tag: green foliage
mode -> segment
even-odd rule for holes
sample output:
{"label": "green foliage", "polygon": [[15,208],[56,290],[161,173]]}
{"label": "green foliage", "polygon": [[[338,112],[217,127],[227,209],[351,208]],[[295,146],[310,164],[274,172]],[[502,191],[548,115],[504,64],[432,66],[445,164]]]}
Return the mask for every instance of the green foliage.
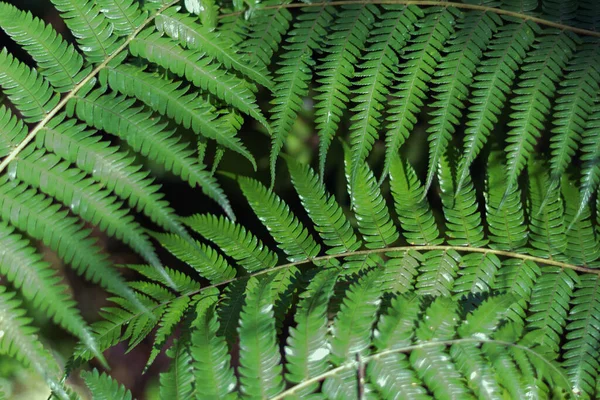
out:
{"label": "green foliage", "polygon": [[[199,0],[50,0],[68,31],[64,34],[27,11],[0,1],[0,27],[14,43],[0,51],[0,88],[6,105],[0,105],[0,275],[0,350],[40,372],[57,398],[76,398],[61,378],[112,346],[127,340],[130,350],[148,337],[153,341],[148,367],[169,342],[170,369],[160,376],[160,398],[360,398],[598,398],[600,333],[598,269],[600,260],[598,188],[600,180],[600,9],[594,0],[514,0],[395,4],[254,2]],[[63,282],[35,247],[39,241],[78,273],[109,290],[113,304],[102,311],[102,319],[89,328]],[[65,372],[41,343],[23,308],[21,297],[81,341]],[[159,180],[162,170],[222,207],[223,215],[207,211],[183,218],[170,206]],[[89,225],[130,247],[148,265],[126,265],[138,279],[127,283],[115,269]],[[311,133],[314,121],[316,168],[283,154],[288,172],[278,169],[277,161],[302,125]],[[96,399],[131,399],[131,394],[105,374],[94,371],[81,374]],[[270,170],[271,186],[237,169],[217,174],[241,156],[256,170]],[[158,244],[189,269],[166,268],[158,256]],[[237,183],[242,195],[235,199],[220,186],[223,174]],[[235,222],[234,206],[246,202],[254,214]],[[268,154],[261,154],[253,135],[263,135],[272,144]],[[180,324],[185,333],[170,341]],[[329,177],[345,175],[345,185]],[[333,139],[341,132],[342,146]]]}

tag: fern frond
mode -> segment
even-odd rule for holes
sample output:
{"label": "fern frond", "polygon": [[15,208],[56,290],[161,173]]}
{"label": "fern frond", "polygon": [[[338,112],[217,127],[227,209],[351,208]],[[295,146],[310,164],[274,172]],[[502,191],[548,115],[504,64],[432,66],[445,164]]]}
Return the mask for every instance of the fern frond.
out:
{"label": "fern frond", "polygon": [[596,96],[594,105],[591,111],[589,119],[582,136],[582,154],[581,159],[583,163],[581,170],[580,193],[580,200],[578,210],[573,219],[577,221],[585,208],[588,204],[592,196],[596,191],[600,182],[600,103]]}
{"label": "fern frond", "polygon": [[153,235],[160,243],[165,248],[176,257],[189,265],[212,283],[216,284],[231,279],[237,275],[235,271],[223,257],[215,250],[196,241],[195,245],[177,235],[154,233]]}
{"label": "fern frond", "polygon": [[[391,219],[385,200],[381,193],[375,177],[373,173],[366,164],[362,164],[357,170],[352,163],[352,151],[347,149],[345,159],[345,168],[346,178],[348,185],[348,193],[350,196],[353,209],[356,214],[358,228],[365,242],[366,248],[382,248],[390,245],[398,239],[399,235],[395,226]],[[353,171],[356,171],[355,180],[352,176]]]}
{"label": "fern frond", "polygon": [[282,368],[280,361],[281,356],[276,341],[272,298],[270,294],[271,279],[267,278],[260,279],[250,278],[246,290],[245,303],[240,316],[240,322],[238,330],[240,341],[240,366],[239,370],[241,387],[242,392],[249,396],[263,398],[267,398],[276,394],[283,390],[283,381],[281,376]]}
{"label": "fern frond", "polygon": [[439,237],[439,231],[428,203],[423,198],[424,190],[415,172],[411,166],[399,157],[395,155],[392,159],[390,167],[390,184],[396,210],[404,236],[408,243],[416,245],[432,245],[441,243],[443,239]]}
{"label": "fern frond", "polygon": [[[296,326],[291,328],[285,349],[286,359],[286,378],[293,383],[298,383],[318,375],[326,370],[330,352],[327,335],[328,321],[326,314],[327,310],[326,304],[332,295],[332,290],[339,273],[338,268],[328,268],[317,273],[311,278],[307,289],[303,293],[295,317]],[[317,389],[317,385],[311,385],[297,394],[302,395],[309,395]]]}
{"label": "fern frond", "polygon": [[556,85],[562,74],[562,70],[570,56],[574,43],[566,34],[561,34],[554,31],[542,32],[543,36],[537,38],[532,50],[525,59],[521,69],[522,73],[518,88],[514,91],[516,95],[511,101],[512,119],[508,124],[512,128],[508,133],[506,152],[507,156],[507,193],[515,185],[521,172],[525,167],[533,148],[543,129],[543,125],[550,111],[552,98],[556,90]]}
{"label": "fern frond", "polygon": [[73,46],[62,39],[52,26],[35,17],[31,13],[22,11],[2,1],[0,5],[0,27],[34,59],[39,67],[39,71],[53,87],[57,91],[62,93],[67,92],[80,82],[89,71],[89,67],[83,69],[83,59]]}
{"label": "fern frond", "polygon": [[99,77],[101,81],[106,80],[112,89],[131,97],[135,97],[157,112],[170,118],[185,128],[191,128],[195,133],[217,141],[220,145],[237,152],[247,158],[256,170],[255,159],[236,135],[237,129],[227,118],[219,117],[218,112],[211,103],[195,93],[192,89],[182,86],[182,82],[173,82],[161,78],[156,74],[149,73],[130,65],[121,65],[116,67],[109,67],[103,70]]}
{"label": "fern frond", "polygon": [[320,250],[320,246],[302,224],[291,212],[286,203],[256,180],[249,178],[243,177],[238,179],[239,184],[247,200],[257,216],[273,237],[278,242],[282,249],[287,255],[288,260],[292,262],[309,259],[316,257]]}
{"label": "fern frond", "polygon": [[[109,19],[101,13],[98,4],[92,1],[86,0],[51,0],[65,22],[71,32],[76,39],[80,49],[84,53],[87,60],[92,63],[99,63],[104,61],[115,52],[119,45],[117,40],[118,36],[112,34],[113,26]],[[109,0],[103,0],[106,2],[113,2]]]}
{"label": "fern frond", "polygon": [[468,178],[464,182],[462,188],[458,191],[455,190],[455,184],[454,180],[456,176],[456,163],[450,155],[441,157],[438,161],[438,181],[440,185],[441,192],[440,196],[443,204],[443,210],[446,222],[446,234],[448,238],[448,243],[454,246],[462,246],[483,247],[488,243],[484,237],[481,216],[477,208],[477,200],[474,186]]}
{"label": "fern frond", "polygon": [[459,175],[457,187],[461,187],[469,172],[469,168],[484,146],[505,104],[506,96],[510,91],[516,75],[514,71],[522,62],[535,37],[535,26],[530,22],[524,20],[520,22],[510,20],[499,28],[486,51],[471,85],[471,94],[470,99],[473,104],[469,109],[468,120],[466,124],[463,155],[459,169]]}
{"label": "fern frond", "polygon": [[[443,345],[416,349],[411,353],[410,361],[417,374],[428,386],[436,398],[452,398],[471,399],[475,398],[457,369],[450,361],[450,357],[446,352]],[[416,331],[416,337],[418,341],[439,340],[447,340],[455,336],[456,324],[457,319],[456,308],[447,298],[438,297],[426,311],[426,323],[421,323]]]}
{"label": "fern frond", "polygon": [[145,14],[140,11],[139,3],[133,0],[98,0],[98,5],[101,12],[111,23],[114,29],[114,33],[118,36],[126,36],[130,35],[139,27],[144,23],[145,18]]}
{"label": "fern frond", "polygon": [[291,13],[287,8],[281,7],[268,8],[269,5],[287,4],[290,1],[286,0],[280,3],[278,0],[267,0],[262,3],[266,8],[260,12],[253,13],[245,27],[245,39],[240,44],[241,50],[250,64],[255,64],[259,63],[265,66],[269,65],[275,53],[281,45],[283,36],[289,28],[292,17]]}
{"label": "fern frond", "polygon": [[15,294],[7,291],[5,286],[0,286],[0,329],[2,332],[0,339],[0,354],[7,354],[12,357],[28,366],[32,366],[41,376],[43,376],[54,395],[63,400],[71,399],[60,381],[60,369],[52,355],[43,347],[35,333],[35,329],[30,326],[31,319],[26,317],[24,311],[20,308],[21,302],[15,298]]}
{"label": "fern frond", "polygon": [[43,242],[59,254],[61,258],[72,265],[78,272],[93,282],[98,282],[104,287],[113,292],[131,300],[136,306],[141,307],[141,305],[111,267],[109,262],[97,246],[95,240],[89,237],[89,231],[83,228],[74,218],[69,216],[48,198],[20,184],[1,178],[0,183],[0,212],[3,220],[8,221],[20,230],[25,231],[32,237]]}
{"label": "fern frond", "polygon": [[0,86],[3,90],[3,92],[11,101],[24,117],[25,122],[37,122],[41,120],[58,104],[59,98],[58,94],[52,90],[47,81],[33,69],[15,59],[5,47],[0,53]]}
{"label": "fern frond", "polygon": [[353,7],[339,11],[336,15],[330,31],[324,40],[323,53],[325,54],[315,68],[319,85],[315,88],[319,93],[315,98],[315,122],[317,127],[319,140],[319,171],[321,178],[323,177],[327,152],[334,137],[343,112],[347,107],[348,97],[351,83],[350,79],[354,73],[354,65],[359,57],[360,49],[364,44],[368,33],[365,24],[373,20],[370,9]]}
{"label": "fern frond", "polygon": [[563,362],[569,376],[575,394],[580,395],[584,393],[591,396],[595,393],[595,385],[598,375],[599,366],[598,359],[600,336],[600,323],[598,311],[600,307],[600,288],[598,276],[587,275],[581,278],[581,282],[572,299],[572,306],[568,319],[569,323],[566,328],[568,332],[566,336],[567,342],[562,346],[565,350]]}
{"label": "fern frond", "polygon": [[443,55],[434,73],[432,82],[435,86],[433,90],[437,92],[432,107],[435,109],[428,114],[432,117],[427,128],[429,145],[429,170],[425,184],[425,192],[429,188],[433,180],[438,163],[443,156],[454,133],[462,115],[462,110],[465,106],[465,99],[469,94],[468,88],[473,80],[473,76],[483,56],[483,52],[489,44],[493,34],[502,22],[500,18],[495,14],[479,12],[481,13],[470,13],[459,19],[455,32],[448,41],[443,51]]}
{"label": "fern frond", "polygon": [[267,88],[271,88],[272,84],[268,74],[268,70],[259,64],[252,65],[238,55],[233,43],[229,41],[227,37],[218,32],[197,23],[195,19],[189,16],[175,12],[175,9],[169,9],[158,15],[155,21],[156,26],[159,32],[164,33],[173,39],[178,41],[190,49],[204,52],[210,57],[212,57],[222,64],[227,68],[236,70],[251,79]]}
{"label": "fern frond", "polygon": [[322,239],[324,244],[328,247],[327,254],[334,254],[353,251],[358,249],[361,245],[355,234],[353,229],[340,206],[333,197],[328,194],[323,184],[318,177],[310,167],[303,165],[290,158],[286,158],[293,186],[296,190],[306,211],[313,222],[317,231]]}
{"label": "fern frond", "polygon": [[257,105],[255,97],[251,90],[250,84],[234,75],[228,74],[210,57],[206,57],[200,52],[183,49],[177,43],[158,34],[147,30],[131,41],[129,48],[133,55],[142,57],[167,69],[191,82],[197,87],[211,94],[244,113],[254,118],[268,128],[268,124]]}
{"label": "fern frond", "polygon": [[58,200],[70,208],[72,212],[102,230],[127,244],[151,264],[160,270],[162,266],[152,244],[140,225],[135,221],[130,210],[122,207],[119,201],[91,180],[85,178],[85,174],[81,171],[74,169],[54,155],[39,150],[31,152],[26,150],[9,166],[9,174],[23,182]]}
{"label": "fern frond", "polygon": [[251,233],[247,231],[244,227],[229,220],[223,217],[218,217],[207,214],[202,215],[194,215],[181,220],[193,230],[199,233],[207,239],[215,243],[221,250],[234,259],[245,269],[249,272],[253,272],[274,267],[277,262],[277,255],[270,250],[258,239]]}
{"label": "fern frond", "polygon": [[104,373],[100,374],[95,368],[91,371],[86,371],[81,373],[81,375],[89,389],[93,394],[93,400],[132,400],[132,396],[130,391],[106,374]]}
{"label": "fern frond", "polygon": [[332,19],[332,8],[323,6],[319,8],[313,8],[300,15],[286,39],[287,44],[283,46],[285,50],[274,78],[275,86],[273,90],[274,98],[271,102],[273,106],[271,111],[273,128],[270,161],[271,178],[274,182],[277,157],[292,128],[302,104],[301,98],[308,93],[308,85],[311,79],[314,61],[311,56],[314,49],[318,47],[318,43],[324,36],[326,32],[325,28]]}
{"label": "fern frond", "polygon": [[577,220],[574,218],[578,212],[578,195],[576,186],[574,182],[565,176],[562,183],[562,192],[565,203],[565,224],[568,228],[566,232],[567,244],[564,254],[568,257],[569,261],[578,264],[587,266],[598,267],[597,261],[600,256],[599,244],[592,222],[589,207],[586,207],[580,212]]}
{"label": "fern frond", "polygon": [[81,340],[90,351],[100,360],[105,362],[102,354],[98,351],[96,343],[89,328],[76,308],[74,300],[67,293],[67,288],[48,263],[44,262],[39,254],[35,252],[28,241],[22,237],[4,222],[0,222],[0,240],[3,244],[3,249],[0,253],[0,273],[17,288],[21,291],[24,297],[30,301],[35,307],[51,316],[55,322]]}
{"label": "fern frond", "polygon": [[564,252],[566,246],[566,242],[564,220],[564,208],[563,201],[558,190],[548,193],[548,188],[550,183],[548,175],[545,169],[545,165],[539,161],[531,161],[529,167],[529,195],[530,225],[529,244],[535,249],[531,250],[531,254],[538,255],[551,258],[556,255]]}
{"label": "fern frond", "polygon": [[[505,167],[503,160],[503,154],[499,151],[492,151],[488,157],[486,185],[486,217],[489,231],[490,247],[497,249],[508,251],[514,251],[523,248],[527,242],[529,232],[525,223],[524,211],[521,205],[521,191],[517,185],[506,194],[504,189],[506,184]],[[539,217],[538,210],[533,210],[536,221]]]}
{"label": "fern frond", "polygon": [[200,300],[196,307],[197,317],[191,326],[196,328],[191,337],[191,353],[193,360],[197,397],[204,397],[218,399],[233,398],[232,393],[237,384],[231,364],[230,357],[225,339],[218,335],[219,323],[214,307],[215,299],[206,298]]}
{"label": "fern frond", "polygon": [[404,52],[401,57],[404,62],[398,69],[398,73],[395,80],[400,82],[392,87],[390,105],[387,118],[388,124],[386,128],[386,158],[388,166],[384,168],[383,177],[387,174],[392,159],[400,147],[406,140],[415,124],[417,115],[423,106],[423,101],[428,91],[428,85],[432,78],[435,67],[441,59],[440,51],[452,33],[456,10],[432,7],[423,10],[425,16],[416,23],[417,30],[413,33],[408,45],[403,48]]}
{"label": "fern frond", "polygon": [[194,389],[193,385],[194,381],[192,358],[185,339],[178,339],[169,349],[166,353],[172,360],[170,367],[168,371],[160,374],[160,400],[183,400],[192,398]]}
{"label": "fern frond", "polygon": [[578,284],[579,278],[571,271],[565,271],[552,267],[543,267],[541,276],[537,281],[532,293],[529,308],[530,315],[527,319],[529,329],[538,329],[542,331],[537,340],[540,345],[547,348],[558,355],[560,348],[560,338],[566,323],[567,314],[569,309],[569,302],[576,284]]}
{"label": "fern frond", "polygon": [[[381,302],[381,291],[379,287],[380,271],[374,269],[361,278],[349,288],[344,300],[331,328],[333,337],[330,342],[331,362],[337,365],[361,355],[367,354],[372,334],[372,327],[376,320],[377,311]],[[327,379],[323,384],[323,392],[331,398],[355,398],[358,391],[355,375],[351,372]]]}
{"label": "fern frond", "polygon": [[130,207],[142,212],[161,227],[185,237],[187,234],[161,192],[159,192],[160,186],[153,183],[153,179],[148,177],[149,172],[141,170],[142,166],[134,163],[134,158],[106,141],[102,141],[93,131],[87,130],[85,126],[70,120],[61,123],[58,117],[54,122],[45,127],[36,137],[36,142],[38,149],[42,147],[50,151],[84,171],[105,188],[128,202]]}
{"label": "fern frond", "polygon": [[214,178],[191,156],[193,152],[174,132],[165,130],[166,124],[157,119],[152,119],[151,114],[140,108],[132,107],[133,101],[121,96],[111,95],[103,95],[101,91],[97,91],[84,97],[77,97],[75,102],[71,103],[67,110],[69,115],[75,115],[88,124],[123,139],[136,151],[162,164],[168,170],[179,176],[193,187],[199,185],[205,194],[217,202],[229,215],[233,215],[227,199]]}
{"label": "fern frond", "polygon": [[[421,298],[413,295],[395,296],[386,312],[380,316],[374,335],[374,343],[378,351],[384,351],[388,349],[398,349],[410,345],[414,336],[414,330],[421,311]],[[367,373],[378,390],[388,398],[399,397],[399,398],[430,399],[425,389],[410,366],[406,356],[400,353],[396,353],[379,358],[370,363],[367,369]]]}
{"label": "fern frond", "polygon": [[565,77],[561,82],[553,112],[554,117],[551,144],[552,154],[550,165],[552,178],[555,182],[563,175],[577,149],[593,107],[595,98],[600,87],[600,72],[597,68],[600,58],[598,54],[598,45],[594,43],[585,43],[578,50],[565,69]]}

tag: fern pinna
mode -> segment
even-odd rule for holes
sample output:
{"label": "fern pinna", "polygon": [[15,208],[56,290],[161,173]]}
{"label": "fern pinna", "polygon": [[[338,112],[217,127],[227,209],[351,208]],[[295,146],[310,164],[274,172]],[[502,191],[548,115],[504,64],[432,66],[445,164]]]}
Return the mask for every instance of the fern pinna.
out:
{"label": "fern pinna", "polygon": [[[156,329],[152,361],[180,323],[191,328],[168,351],[175,361],[162,380],[161,397],[216,398],[237,394],[261,398],[305,397],[314,392],[325,398],[427,398],[597,396],[599,337],[597,267],[600,104],[600,6],[596,0],[466,1],[462,2],[400,1],[297,3],[282,1],[216,3],[211,0],[50,0],[73,37],[65,39],[51,25],[7,2],[0,2],[0,27],[28,56],[20,60],[7,47],[0,50],[0,87],[7,102],[0,107],[0,237],[2,241],[0,271],[7,281],[0,294],[0,349],[38,370],[59,399],[77,395],[64,385],[61,366],[40,342],[21,302],[28,300],[82,342],[70,368],[93,356],[103,362],[104,349],[126,339],[132,348]],[[256,169],[269,165],[270,187],[250,177],[236,177],[245,199],[268,230],[278,249],[266,247],[250,227],[237,224],[229,200],[214,174],[225,151]],[[82,275],[113,293],[115,305],[93,329],[82,319],[61,278],[34,248],[38,240]],[[271,187],[288,174],[277,165],[299,115],[313,117],[318,144],[317,170],[285,158],[304,211],[293,212]],[[218,203],[226,215],[206,214],[180,219],[146,162],[156,164]],[[126,284],[85,224],[93,225],[133,249],[148,265],[128,266],[146,278]],[[341,132],[348,199],[329,195],[324,181],[336,168],[333,151]],[[90,371],[83,377],[99,399],[131,396],[105,375]],[[164,267],[154,248],[158,242],[195,270],[194,276]],[[266,164],[245,145],[255,139],[241,130],[269,136],[272,148]],[[412,167],[405,154],[419,147],[428,160],[422,174]],[[232,370],[234,349],[239,345],[239,367]],[[163,232],[149,233],[148,222]]]}

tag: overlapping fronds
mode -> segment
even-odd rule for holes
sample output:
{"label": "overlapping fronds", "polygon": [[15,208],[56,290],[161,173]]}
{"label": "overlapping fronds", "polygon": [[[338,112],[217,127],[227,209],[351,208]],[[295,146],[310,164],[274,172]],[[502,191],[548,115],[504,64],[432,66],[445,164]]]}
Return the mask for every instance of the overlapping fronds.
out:
{"label": "overlapping fronds", "polygon": [[[261,398],[303,397],[319,392],[330,398],[449,398],[540,397],[565,394],[598,397],[598,230],[598,190],[600,177],[600,11],[596,0],[520,0],[379,4],[375,2],[312,3],[219,1],[50,0],[69,32],[68,38],[27,11],[0,1],[0,27],[14,43],[0,51],[0,90],[7,105],[0,108],[0,271],[12,287],[1,290],[0,349],[37,368],[60,398],[70,396],[56,379],[61,372],[36,341],[13,290],[82,341],[75,360],[84,361],[123,340],[132,348],[154,332],[150,364],[182,323],[188,330],[169,351],[173,366],[162,378],[161,398],[229,398],[238,394]],[[80,274],[106,288],[115,298],[93,330],[82,320],[59,278],[37,253],[34,240],[44,244]],[[243,197],[265,229],[239,223],[216,173],[225,152],[245,158],[255,170],[269,166],[271,187],[250,176],[235,176]],[[299,203],[273,191],[279,157],[293,133],[299,116],[314,123],[317,170],[284,156]],[[148,165],[156,165],[220,205],[226,216],[206,212],[180,219]],[[143,278],[125,284],[85,223],[134,249],[148,265],[128,265]],[[128,398],[127,391],[95,371],[84,376],[97,398]],[[164,267],[155,250],[157,242],[191,269],[184,272]],[[253,135],[269,135],[270,154],[254,154]],[[331,171],[346,176],[346,193],[335,187],[324,184]],[[331,161],[336,148],[344,151],[344,167]],[[239,367],[231,356],[239,345]]]}
{"label": "overlapping fronds", "polygon": [[[127,339],[131,348],[156,328],[154,351],[159,349],[176,324],[183,324],[185,333],[171,349],[172,369],[163,379],[164,393],[210,393],[215,398],[228,398],[238,392],[249,396],[280,399],[320,392],[332,398],[359,398],[359,393],[401,393],[408,399],[453,397],[466,398],[507,395],[541,395],[549,391],[594,396],[599,332],[593,312],[582,305],[585,300],[595,307],[598,256],[593,251],[598,248],[587,211],[571,224],[579,204],[579,194],[571,179],[564,177],[561,190],[540,210],[550,177],[544,161],[532,161],[527,169],[529,185],[522,187],[524,198],[513,189],[503,202],[507,179],[499,150],[490,154],[483,200],[474,193],[478,185],[467,178],[459,192],[454,191],[460,175],[456,153],[443,155],[437,169],[443,213],[442,220],[436,219],[423,195],[424,185],[408,162],[396,156],[390,164],[391,195],[396,213],[392,212],[367,163],[361,163],[355,185],[351,183],[351,165],[346,167],[349,197],[345,203],[330,195],[315,170],[286,156],[292,181],[306,214],[302,216],[292,212],[289,205],[256,180],[239,176],[239,187],[262,224],[266,227],[279,248],[271,250],[247,229],[224,218],[208,214],[195,215],[184,219],[214,250],[199,240],[195,247],[175,235],[155,235],[170,252],[211,282],[207,287],[167,268],[178,289],[171,293],[152,266],[130,266],[151,280],[131,283],[142,303],[154,312],[155,319],[133,309],[126,299],[113,299],[120,306],[104,310],[106,319],[93,327],[101,350]],[[239,366],[236,373],[232,368],[232,347],[239,340]],[[85,360],[92,355],[83,345],[76,357]],[[177,376],[182,386],[174,386],[167,376]],[[286,339],[284,352],[276,345],[278,338]],[[557,231],[568,245],[558,248]],[[288,316],[293,317],[294,323],[279,325]],[[507,213],[509,206],[526,212]],[[290,302],[298,295],[299,302],[290,309]],[[197,249],[202,249],[211,259],[203,258]],[[351,150],[348,146],[346,157],[350,163]],[[307,216],[314,226],[306,226]]]}

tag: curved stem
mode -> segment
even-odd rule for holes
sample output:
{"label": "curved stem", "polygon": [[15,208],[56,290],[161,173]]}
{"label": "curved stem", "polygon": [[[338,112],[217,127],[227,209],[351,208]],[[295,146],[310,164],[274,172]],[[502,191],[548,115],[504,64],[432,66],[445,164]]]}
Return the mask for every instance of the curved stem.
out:
{"label": "curved stem", "polygon": [[123,43],[116,49],[114,53],[107,57],[103,62],[99,64],[79,83],[66,95],[62,98],[60,102],[51,110],[48,113],[8,155],[4,159],[0,164],[0,173],[2,173],[7,167],[35,137],[62,109],[82,88],[96,77],[100,71],[104,68],[125,49],[138,34],[163,11],[179,2],[179,0],[173,0],[163,6],[150,16],[133,32],[129,35]]}
{"label": "curved stem", "polygon": [[[441,345],[448,346],[461,343],[490,343],[510,347],[514,347],[529,353],[542,360],[552,369],[560,375],[566,383],[566,387],[570,387],[569,381],[562,371],[540,354],[529,348],[514,343],[491,339],[471,338],[458,339],[439,341],[426,342],[400,348],[387,350],[372,354],[368,356],[361,357],[361,362],[364,364],[387,355],[398,353],[407,353],[415,350],[429,347],[433,347]],[[357,368],[358,361],[351,361],[302,382],[271,398],[270,400],[282,400],[287,396],[291,395],[300,390],[324,379],[328,377],[333,376],[345,370]]]}
{"label": "curved stem", "polygon": [[[505,10],[493,7],[472,4],[468,4],[435,0],[342,0],[340,1],[305,3],[292,3],[256,8],[256,11],[285,8],[287,9],[309,7],[336,6],[358,4],[396,4],[426,6],[453,7],[461,9],[467,9],[488,12],[492,12],[501,15],[505,15],[534,22],[538,24],[569,31],[583,35],[596,37],[600,37],[600,32],[593,31],[551,21],[541,18],[513,11]],[[242,10],[237,12],[229,13],[220,15],[219,18],[227,17],[242,14]]]}

